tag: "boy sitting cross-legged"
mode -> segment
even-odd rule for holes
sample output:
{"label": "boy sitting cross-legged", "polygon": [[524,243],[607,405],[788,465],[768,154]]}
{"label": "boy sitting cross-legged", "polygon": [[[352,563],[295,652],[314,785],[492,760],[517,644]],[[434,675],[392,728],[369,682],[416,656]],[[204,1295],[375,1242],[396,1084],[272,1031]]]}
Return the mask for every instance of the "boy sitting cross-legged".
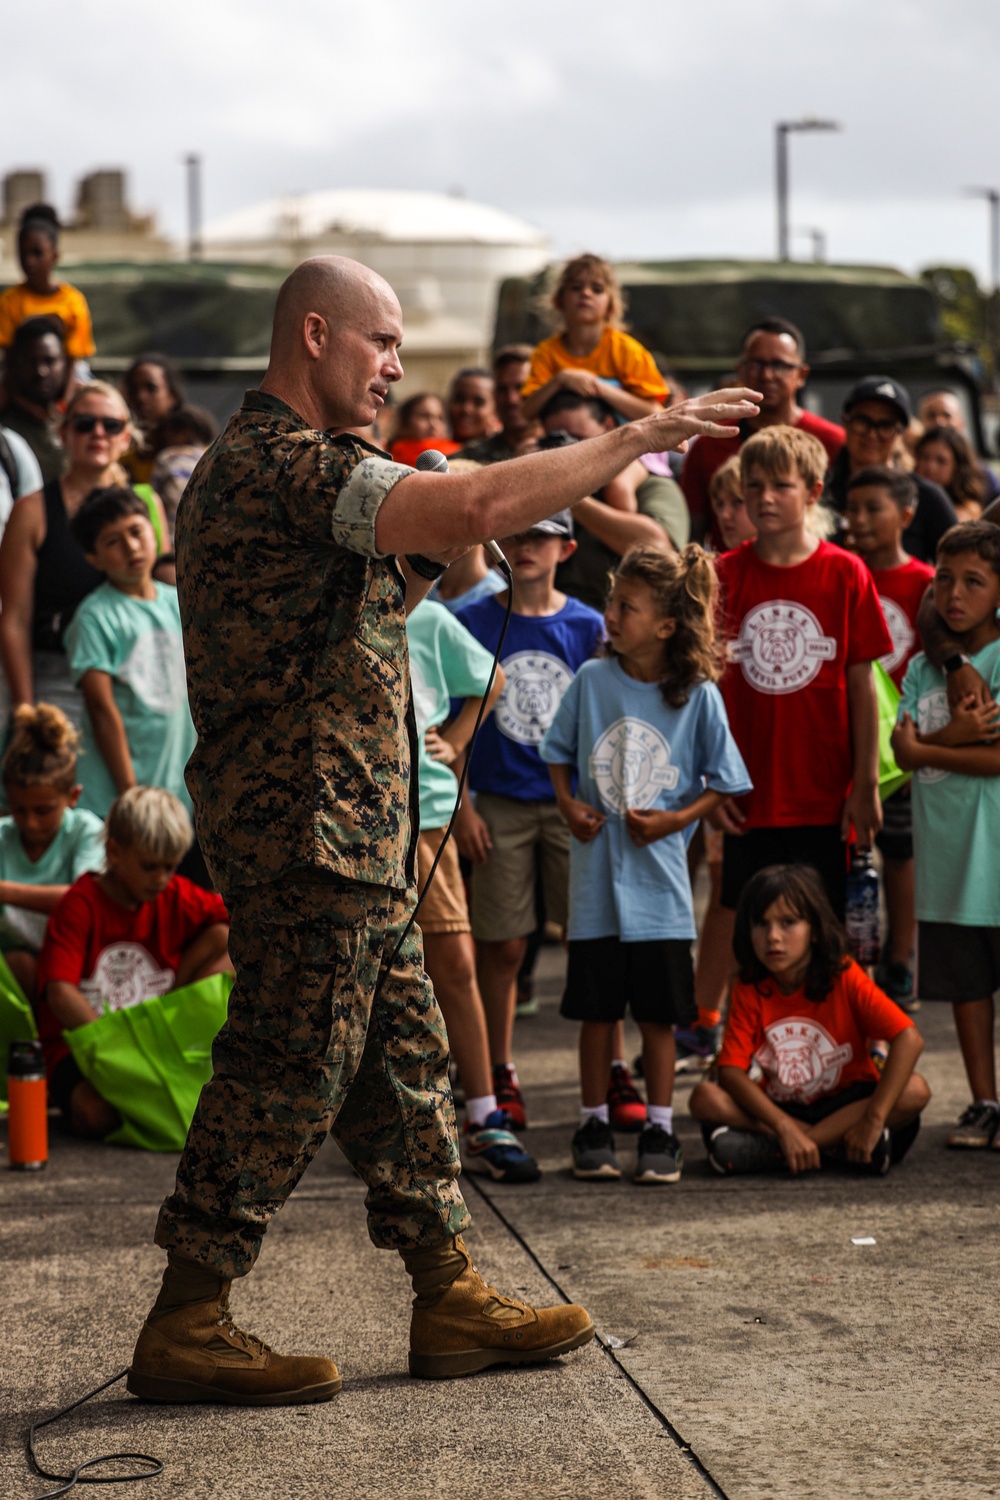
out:
{"label": "boy sitting cross-legged", "polygon": [[105,868],[98,874],[85,873],[72,885],[52,912],[38,965],[39,1031],[45,1051],[51,1101],[61,1108],[75,1134],[103,1138],[120,1124],[117,1113],[82,1075],[62,1039],[62,1033],[97,1020],[106,1009],[122,1009],[232,968],[228,953],[229,921],[221,896],[207,892],[175,872],[194,837],[187,813],[176,797],[159,788],[133,787],[112,803],[107,822]]}

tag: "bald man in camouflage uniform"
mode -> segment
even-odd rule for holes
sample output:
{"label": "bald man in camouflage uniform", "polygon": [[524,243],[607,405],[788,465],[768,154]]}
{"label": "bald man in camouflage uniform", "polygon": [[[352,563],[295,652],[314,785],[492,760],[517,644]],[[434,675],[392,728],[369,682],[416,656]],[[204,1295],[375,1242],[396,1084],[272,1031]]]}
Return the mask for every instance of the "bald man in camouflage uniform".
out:
{"label": "bald man in camouflage uniform", "polygon": [[452,1377],[496,1364],[551,1358],[588,1342],[594,1327],[582,1307],[534,1309],[483,1284],[460,1239],[470,1220],[457,1182],[460,1167],[443,1023],[423,968],[417,927],[392,958],[415,902],[416,783],[410,772],[415,742],[404,618],[450,559],[491,534],[512,534],[603,483],[633,456],[704,429],[742,406],[688,403],[692,414],[651,420],[624,443],[615,433],[572,452],[533,457],[516,489],[487,477],[416,474],[354,436],[331,433],[370,423],[400,369],[400,307],[387,284],[358,264],[326,256],[298,267],[278,294],[269,371],[199,464],[181,504],[177,535],[178,574],[191,705],[200,740],[187,772],[203,851],[229,907],[237,981],[171,1195],[161,1210],[155,1239],[169,1254],[161,1291],[140,1333],[129,1377],[129,1390],[153,1400],[276,1404],[326,1399],[341,1386],[336,1366],[326,1357],[282,1357],[233,1324],[228,1308],[229,1283],[252,1268],[267,1226],[330,1130],[367,1185],[368,1228],[375,1244],[400,1251],[415,1288],[409,1368],[415,1375]]}

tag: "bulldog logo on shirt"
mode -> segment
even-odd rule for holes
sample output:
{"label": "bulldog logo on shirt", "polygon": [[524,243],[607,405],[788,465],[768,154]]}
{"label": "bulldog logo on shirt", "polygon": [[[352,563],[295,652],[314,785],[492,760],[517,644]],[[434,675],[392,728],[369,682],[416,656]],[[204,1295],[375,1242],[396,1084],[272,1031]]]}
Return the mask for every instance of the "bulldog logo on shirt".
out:
{"label": "bulldog logo on shirt", "polygon": [[768,1080],[769,1092],[774,1099],[810,1103],[821,1094],[836,1092],[845,1064],[853,1057],[851,1044],[838,1044],[828,1031],[814,1019],[791,1017],[765,1027],[765,1041],[754,1055]]}
{"label": "bulldog logo on shirt", "polygon": [[103,1002],[108,1010],[124,1009],[151,997],[167,993],[174,984],[174,972],[170,969],[160,969],[142,943],[122,942],[109,945],[100,954],[91,977],[80,981],[80,988],[87,999],[98,1003]]}
{"label": "bulldog logo on shirt", "polygon": [[[946,689],[939,689],[923,696],[917,702],[917,730],[923,735],[934,733],[949,723],[951,718]],[[924,783],[936,782],[951,774],[947,770],[931,767],[924,767],[917,770],[915,774],[918,780]]]}
{"label": "bulldog logo on shirt", "polygon": [[643,810],[653,806],[660,791],[676,789],[679,777],[678,768],[671,763],[671,746],[658,730],[646,722],[627,716],[616,721],[596,739],[589,760],[589,770],[605,807],[619,817],[632,808]]}
{"label": "bulldog logo on shirt", "polygon": [[824,661],[836,659],[837,640],[824,635],[819,620],[808,608],[795,602],[776,600],[761,604],[750,610],[741,623],[738,639],[730,644],[730,657],[739,662],[745,679],[758,691],[775,695],[787,694],[803,688],[816,677]]}
{"label": "bulldog logo on shirt", "polygon": [[493,713],[498,729],[508,738],[524,745],[538,746],[550,726],[560,702],[572,679],[572,673],[565,662],[545,652],[522,651],[504,660],[503,666],[507,680]]}
{"label": "bulldog logo on shirt", "polygon": [[881,666],[890,674],[906,659],[914,644],[915,634],[908,617],[903,609],[893,600],[880,595],[880,602],[893,643],[892,651],[879,659]]}

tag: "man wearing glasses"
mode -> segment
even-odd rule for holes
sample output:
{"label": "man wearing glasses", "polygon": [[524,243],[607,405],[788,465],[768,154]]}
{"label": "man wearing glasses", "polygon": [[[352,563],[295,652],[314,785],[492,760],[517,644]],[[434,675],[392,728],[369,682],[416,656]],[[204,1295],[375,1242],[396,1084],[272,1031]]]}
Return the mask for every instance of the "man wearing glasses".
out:
{"label": "man wearing glasses", "polygon": [[[891,377],[874,375],[862,379],[849,392],[844,404],[846,443],[828,471],[824,501],[842,515],[846,507],[847,487],[850,477],[863,468],[886,465],[894,466],[895,450],[913,415],[907,390]],[[902,535],[902,547],[910,555],[933,565],[939,538],[959,519],[944,489],[914,473],[911,477],[917,487],[917,507],[912,522]]]}
{"label": "man wearing glasses", "polygon": [[823,445],[832,463],[844,444],[845,434],[843,428],[802,408],[795,399],[809,376],[804,337],[795,325],[780,317],[763,318],[747,331],[736,367],[740,381],[753,386],[761,395],[759,415],[740,424],[740,437],[728,439],[702,438],[692,445],[685,460],[680,482],[690,508],[695,535],[706,533],[711,515],[709,487],[713,474],[756,430],[773,425],[791,425],[816,437]]}

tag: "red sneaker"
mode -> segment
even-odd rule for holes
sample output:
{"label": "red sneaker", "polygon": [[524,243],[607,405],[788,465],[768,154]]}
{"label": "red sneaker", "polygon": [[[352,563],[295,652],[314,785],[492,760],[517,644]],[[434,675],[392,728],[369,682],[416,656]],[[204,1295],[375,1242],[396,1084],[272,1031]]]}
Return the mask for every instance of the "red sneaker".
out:
{"label": "red sneaker", "polygon": [[636,1133],[642,1131],[646,1123],[646,1106],[633,1083],[627,1065],[613,1065],[606,1098],[609,1107],[610,1123],[613,1130],[628,1133]]}
{"label": "red sneaker", "polygon": [[523,1130],[527,1127],[526,1114],[521,1090],[515,1081],[513,1066],[506,1064],[498,1064],[493,1067],[494,1090],[498,1108],[505,1111],[509,1118],[510,1127],[516,1131]]}

